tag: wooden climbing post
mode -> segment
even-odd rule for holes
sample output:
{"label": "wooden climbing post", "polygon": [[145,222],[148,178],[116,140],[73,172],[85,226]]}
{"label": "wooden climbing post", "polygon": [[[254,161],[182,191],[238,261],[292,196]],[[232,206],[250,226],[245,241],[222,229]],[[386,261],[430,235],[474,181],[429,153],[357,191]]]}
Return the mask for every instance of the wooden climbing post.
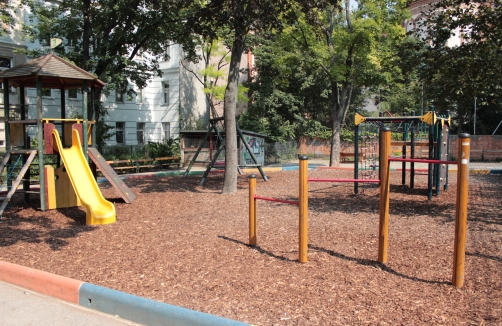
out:
{"label": "wooden climbing post", "polygon": [[381,129],[380,142],[380,151],[379,155],[380,159],[379,165],[380,171],[380,210],[379,233],[378,256],[378,261],[381,263],[387,263],[388,239],[389,211],[390,195],[390,172],[389,163],[391,132],[390,127],[384,127]]}
{"label": "wooden climbing post", "polygon": [[308,160],[307,156],[300,156],[299,159],[299,262],[304,263],[308,261]]}
{"label": "wooden climbing post", "polygon": [[462,287],[464,278],[465,252],[467,221],[468,193],[468,178],[469,172],[468,167],[470,156],[470,135],[466,133],[459,134],[458,155],[457,184],[456,215],[455,218],[455,235],[454,252],[453,273],[452,282],[454,286],[458,288]]}

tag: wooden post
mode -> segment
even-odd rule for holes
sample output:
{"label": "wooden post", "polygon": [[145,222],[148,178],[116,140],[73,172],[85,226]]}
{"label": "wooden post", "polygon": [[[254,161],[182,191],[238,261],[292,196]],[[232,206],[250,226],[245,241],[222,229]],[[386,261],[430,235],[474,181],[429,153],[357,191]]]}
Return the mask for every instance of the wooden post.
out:
{"label": "wooden post", "polygon": [[46,211],[47,207],[46,196],[45,191],[43,191],[45,183],[44,166],[44,138],[43,123],[42,119],[43,117],[42,94],[42,81],[39,75],[36,80],[37,92],[37,125],[38,129],[37,133],[38,149],[37,147],[38,153],[39,174],[40,190],[41,188],[40,195],[41,210]]}
{"label": "wooden post", "polygon": [[[60,100],[60,104],[61,108],[60,117],[62,119],[61,124],[61,138],[63,146],[66,144],[65,134],[64,129],[65,123],[64,119],[66,119],[66,99],[65,88],[61,86],[60,91],[61,96]],[[58,154],[58,159],[60,159],[60,157]],[[60,165],[58,161],[58,163],[58,168]]]}
{"label": "wooden post", "polygon": [[452,284],[458,288],[462,287],[464,278],[465,252],[467,221],[468,193],[468,178],[469,172],[468,167],[470,156],[470,135],[467,133],[463,133],[459,135],[458,153],[457,186],[456,215],[455,218],[455,235],[454,252],[453,271]]}
{"label": "wooden post", "polygon": [[390,193],[390,171],[388,157],[389,159],[390,149],[391,131],[389,127],[385,127],[381,129],[380,140],[381,138],[380,147],[380,209],[379,234],[378,257],[378,261],[381,263],[387,263],[388,238],[389,211]]}
{"label": "wooden post", "polygon": [[86,162],[88,162],[88,88],[87,83],[85,80],[83,83],[82,92],[83,96],[82,99],[83,111],[82,109],[83,121],[83,133],[82,131],[83,136],[81,140],[82,144],[82,148]]}
{"label": "wooden post", "polygon": [[256,186],[256,175],[253,174],[248,177],[249,189],[249,245],[255,246],[257,243],[257,233],[256,235],[257,230],[256,207],[256,199],[254,198],[255,194]]}
{"label": "wooden post", "polygon": [[9,123],[10,117],[10,105],[9,84],[8,79],[4,78],[3,83],[4,108],[4,117],[5,125],[4,123],[5,141],[5,146],[6,152],[7,154],[10,150],[10,127]]}
{"label": "wooden post", "polygon": [[[19,85],[19,102],[21,111],[20,118],[22,120],[26,120],[26,106],[25,89],[24,85]],[[29,202],[30,194],[29,195],[30,185],[30,169],[27,169],[24,179],[22,183],[24,192],[23,197],[25,203]],[[22,133],[24,146],[23,148],[27,149],[31,149],[29,142],[27,142],[26,130],[26,126],[24,123]],[[28,155],[23,155],[23,167],[26,162]]]}
{"label": "wooden post", "polygon": [[92,116],[89,118],[95,123],[92,127],[92,133],[91,138],[92,142],[91,147],[97,148],[96,130],[97,128],[98,122],[96,119],[96,100],[95,95],[96,89],[94,85],[92,85],[91,88],[91,106]]}
{"label": "wooden post", "polygon": [[300,156],[299,159],[299,262],[304,263],[308,261],[308,160],[307,156]]}

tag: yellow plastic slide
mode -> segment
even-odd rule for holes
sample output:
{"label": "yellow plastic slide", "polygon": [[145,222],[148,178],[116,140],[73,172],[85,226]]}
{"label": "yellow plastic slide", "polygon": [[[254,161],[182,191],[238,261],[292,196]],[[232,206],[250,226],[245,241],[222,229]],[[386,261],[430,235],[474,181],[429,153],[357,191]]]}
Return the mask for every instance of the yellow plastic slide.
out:
{"label": "yellow plastic slide", "polygon": [[59,153],[62,159],[75,191],[86,211],[86,225],[109,224],[116,221],[116,214],[114,205],[103,197],[99,188],[86,161],[81,148],[79,134],[77,130],[72,130],[72,147],[65,150],[62,146],[58,131],[54,128],[52,135],[54,147]]}

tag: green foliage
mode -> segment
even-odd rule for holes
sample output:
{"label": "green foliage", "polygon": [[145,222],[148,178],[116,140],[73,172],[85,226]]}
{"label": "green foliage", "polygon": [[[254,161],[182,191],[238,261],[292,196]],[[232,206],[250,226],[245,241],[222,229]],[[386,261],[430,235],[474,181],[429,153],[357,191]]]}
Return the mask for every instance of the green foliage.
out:
{"label": "green foliage", "polygon": [[[312,2],[307,1],[274,0],[256,1],[223,0],[219,1],[201,2],[194,6],[194,16],[188,20],[188,26],[193,26],[196,33],[212,39],[217,39],[216,31],[226,29],[230,31],[232,36],[228,41],[228,47],[231,51],[227,84],[224,99],[224,114],[226,119],[232,119],[236,116],[239,88],[238,86],[241,58],[245,48],[247,39],[251,31],[258,34],[282,29],[285,23],[294,24],[297,20],[299,8],[309,12],[319,6],[324,6],[330,2],[337,4],[338,0],[329,0]],[[223,193],[234,193],[237,189],[237,177],[236,172],[237,159],[236,155],[226,155],[227,165],[223,189]],[[227,153],[237,153],[236,142],[232,141],[227,143]],[[228,128],[227,135],[230,139],[236,139],[236,131]]]}
{"label": "green foliage", "polygon": [[96,122],[95,126],[96,130],[96,146],[99,152],[102,152],[106,144],[106,140],[111,138],[111,137],[115,136],[114,127],[107,124],[104,119],[104,116],[100,116],[100,119]]}
{"label": "green foliage", "polygon": [[[422,40],[421,46],[417,47],[414,56],[418,73],[421,80],[425,85],[426,96],[430,98],[437,111],[444,114],[448,110],[453,110],[459,119],[459,131],[466,131],[473,132],[473,114],[475,97],[481,116],[483,111],[493,110],[500,106],[502,96],[500,91],[502,76],[502,58],[499,53],[502,46],[502,26],[498,23],[502,18],[502,1],[479,2],[460,0],[443,0],[437,2],[431,11],[426,14],[428,18],[420,28],[427,29],[427,38]],[[464,41],[455,45],[450,45],[452,36],[461,37]],[[494,124],[498,123],[502,117],[499,115],[495,120]]]}
{"label": "green foliage", "polygon": [[150,158],[164,157],[169,156],[180,156],[180,142],[178,138],[174,139],[175,138],[163,138],[162,142],[153,142],[149,141],[145,147],[147,153]]}
{"label": "green foliage", "polygon": [[14,20],[12,14],[13,8],[10,0],[3,0],[0,4],[0,22],[2,23],[0,26],[0,36],[3,36],[7,34],[10,34],[10,30],[6,27],[8,26],[12,26],[14,24]]}
{"label": "green foliage", "polygon": [[[405,80],[397,61],[396,52],[405,35],[401,23],[409,14],[405,8],[405,1],[380,1],[369,0],[358,2],[358,7],[347,17],[345,11],[333,6],[327,6],[304,15],[294,24],[284,25],[282,32],[255,35],[253,39],[257,70],[260,72],[250,85],[251,101],[248,111],[249,129],[272,135],[271,139],[292,139],[307,135],[329,140],[335,124],[346,127],[340,129],[340,140],[353,142],[353,133],[352,129],[353,113],[348,108],[363,108],[365,99],[374,95],[370,92],[384,85],[395,83],[399,85],[394,92],[396,96],[392,105],[400,106],[409,101],[398,96],[406,88],[397,83]],[[291,129],[285,129],[294,133],[286,136],[283,126],[296,126]]]}
{"label": "green foliage", "polygon": [[331,139],[332,134],[332,130],[324,126],[318,121],[316,121],[311,119],[307,119],[302,121],[299,125],[299,134],[309,137],[313,139],[315,138],[325,140]]}
{"label": "green foliage", "polygon": [[129,146],[118,145],[114,146],[108,146],[103,149],[103,151],[100,151],[107,160],[123,160],[132,159],[134,155],[132,154],[136,151],[134,151],[132,146]]}
{"label": "green foliage", "polygon": [[[205,116],[199,115],[195,115],[194,113],[190,113],[189,115],[182,116],[181,112],[180,113],[180,120],[179,122],[181,131],[182,130],[207,130],[208,128],[208,123],[204,117]],[[181,111],[181,107],[180,110]]]}
{"label": "green foliage", "polygon": [[[23,5],[28,7],[34,18],[34,25],[24,24],[23,29],[25,38],[33,41],[38,40],[41,47],[26,52],[30,56],[35,57],[50,51],[49,38],[60,38],[64,43],[53,50],[56,54],[74,63],[81,68],[94,74],[107,84],[103,91],[106,95],[111,89],[118,89],[129,97],[134,92],[128,83],[133,83],[139,88],[144,88],[148,80],[156,76],[161,76],[159,62],[168,58],[165,49],[173,42],[183,45],[186,60],[196,60],[194,38],[183,22],[187,19],[188,9],[184,1],[169,1],[147,0],[133,2],[121,0],[64,0],[55,5],[48,5],[44,2],[33,0],[22,0]],[[103,108],[89,106],[89,116],[93,116],[99,121]],[[107,135],[106,128],[101,128],[101,135]],[[97,88],[96,93],[99,97],[101,90]]]}
{"label": "green foliage", "polygon": [[352,143],[354,143],[354,129],[342,128],[340,134],[340,138],[341,142]]}
{"label": "green foliage", "polygon": [[[39,41],[44,48],[35,49],[35,53],[48,52],[48,42],[50,37],[63,39],[63,45],[53,49],[57,54],[74,62],[80,67],[95,74],[111,88],[128,90],[128,79],[140,88],[146,86],[146,81],[156,75],[160,75],[159,60],[165,59],[165,50],[171,42],[187,40],[187,44],[192,45],[180,23],[184,19],[186,12],[181,3],[151,0],[135,2],[103,0],[92,1],[63,0],[56,6],[47,6],[37,1],[25,0],[23,4],[29,7],[36,20],[36,25],[24,25],[24,32],[27,39]],[[145,52],[149,52],[139,60],[133,60]],[[84,19],[84,11],[88,20]]]}

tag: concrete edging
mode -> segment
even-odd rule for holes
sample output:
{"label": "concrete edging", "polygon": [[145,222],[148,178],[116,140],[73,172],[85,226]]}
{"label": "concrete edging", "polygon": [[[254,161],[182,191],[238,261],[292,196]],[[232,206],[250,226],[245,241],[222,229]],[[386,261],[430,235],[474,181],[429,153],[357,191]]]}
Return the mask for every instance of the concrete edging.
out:
{"label": "concrete edging", "polygon": [[66,301],[76,304],[79,302],[79,289],[83,282],[62,276],[10,263],[2,261],[0,261],[0,280],[47,295]]}
{"label": "concrete edging", "polygon": [[7,262],[0,261],[0,280],[46,295],[108,314],[117,315],[124,319],[147,325],[171,325],[215,326],[219,325],[228,326],[245,326],[249,324],[201,312],[164,303],[80,281],[66,277]]}
{"label": "concrete edging", "polygon": [[147,325],[169,325],[176,326],[193,325],[208,326],[212,325],[233,326],[239,326],[250,325],[244,323],[188,309],[168,304],[110,289],[88,283],[84,283],[80,289],[79,298],[80,296],[79,304],[88,308],[95,309],[108,314],[117,315],[125,319]]}

